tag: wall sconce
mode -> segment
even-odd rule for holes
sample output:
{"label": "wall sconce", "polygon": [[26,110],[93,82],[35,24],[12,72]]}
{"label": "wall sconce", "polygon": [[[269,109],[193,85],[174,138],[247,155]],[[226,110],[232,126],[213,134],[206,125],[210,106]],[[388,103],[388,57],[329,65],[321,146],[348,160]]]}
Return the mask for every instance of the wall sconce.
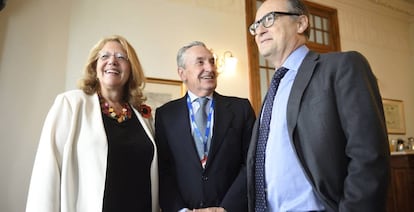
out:
{"label": "wall sconce", "polygon": [[233,56],[231,51],[225,51],[222,57],[218,57],[215,53],[214,56],[216,58],[217,70],[220,73],[226,72],[227,73],[235,73],[236,67],[238,60],[238,59]]}

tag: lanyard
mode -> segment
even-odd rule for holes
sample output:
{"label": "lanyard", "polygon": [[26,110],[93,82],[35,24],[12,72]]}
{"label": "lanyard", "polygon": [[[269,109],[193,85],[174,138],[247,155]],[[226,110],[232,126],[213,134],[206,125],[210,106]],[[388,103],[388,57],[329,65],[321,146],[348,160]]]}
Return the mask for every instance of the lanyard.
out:
{"label": "lanyard", "polygon": [[198,136],[203,143],[204,151],[204,157],[207,157],[208,151],[207,142],[209,137],[211,125],[212,114],[214,110],[214,99],[211,99],[211,102],[207,118],[206,131],[205,129],[204,138],[202,135],[195,122],[195,118],[194,115],[195,113],[193,109],[191,101],[189,96],[187,94],[187,105],[189,110],[191,122],[191,124],[194,130],[195,130],[196,136]]}

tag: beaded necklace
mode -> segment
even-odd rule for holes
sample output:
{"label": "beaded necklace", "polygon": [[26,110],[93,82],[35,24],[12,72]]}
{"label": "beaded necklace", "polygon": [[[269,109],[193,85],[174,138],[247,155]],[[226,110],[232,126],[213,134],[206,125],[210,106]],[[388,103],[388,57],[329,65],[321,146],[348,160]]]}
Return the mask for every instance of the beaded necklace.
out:
{"label": "beaded necklace", "polygon": [[124,122],[125,121],[131,119],[131,111],[132,111],[128,103],[124,103],[122,107],[122,109],[120,113],[116,113],[116,112],[113,107],[109,105],[101,95],[98,95],[101,108],[103,114],[118,121],[118,123]]}

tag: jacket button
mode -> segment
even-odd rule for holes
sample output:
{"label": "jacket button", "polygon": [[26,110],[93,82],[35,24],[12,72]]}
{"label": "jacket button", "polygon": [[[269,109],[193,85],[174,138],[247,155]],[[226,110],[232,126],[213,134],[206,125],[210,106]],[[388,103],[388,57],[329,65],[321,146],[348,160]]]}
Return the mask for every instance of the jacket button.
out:
{"label": "jacket button", "polygon": [[202,178],[203,181],[208,181],[208,177],[203,175]]}
{"label": "jacket button", "polygon": [[200,201],[199,206],[201,208],[205,207],[204,206],[204,202],[202,201]]}

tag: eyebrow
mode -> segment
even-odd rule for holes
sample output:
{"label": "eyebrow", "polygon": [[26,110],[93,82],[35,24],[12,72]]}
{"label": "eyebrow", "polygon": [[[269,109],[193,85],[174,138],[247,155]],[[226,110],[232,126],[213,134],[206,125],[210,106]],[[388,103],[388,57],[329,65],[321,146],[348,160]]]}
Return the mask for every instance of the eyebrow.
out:
{"label": "eyebrow", "polygon": [[196,60],[196,61],[205,60],[210,60],[215,58],[212,56],[211,57],[207,56],[199,56],[201,57],[197,57]]}

